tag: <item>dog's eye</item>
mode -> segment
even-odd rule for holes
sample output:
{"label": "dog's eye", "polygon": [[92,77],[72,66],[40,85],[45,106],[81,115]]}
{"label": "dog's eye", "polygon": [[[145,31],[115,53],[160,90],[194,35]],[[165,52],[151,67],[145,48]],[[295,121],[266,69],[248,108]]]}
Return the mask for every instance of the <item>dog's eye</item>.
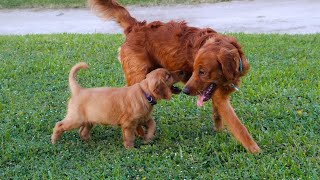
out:
{"label": "dog's eye", "polygon": [[205,75],[205,71],[202,69],[199,70],[199,75],[201,76]]}

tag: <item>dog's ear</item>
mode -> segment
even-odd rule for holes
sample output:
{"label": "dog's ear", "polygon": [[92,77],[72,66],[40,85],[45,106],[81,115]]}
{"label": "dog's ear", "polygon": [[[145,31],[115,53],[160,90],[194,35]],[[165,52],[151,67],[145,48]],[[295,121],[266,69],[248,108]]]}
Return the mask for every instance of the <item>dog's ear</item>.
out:
{"label": "dog's ear", "polygon": [[231,80],[235,79],[239,74],[240,76],[240,69],[243,67],[240,67],[241,60],[237,49],[229,50],[222,48],[219,53],[218,56],[218,60],[221,65],[223,74],[227,80]]}
{"label": "dog's ear", "polygon": [[240,55],[242,63],[242,73],[240,70],[240,75],[238,76],[243,76],[249,71],[250,67],[249,63],[248,63],[246,58],[244,54],[240,45],[234,37],[229,37],[228,39],[231,44],[235,47],[237,48],[238,52]]}
{"label": "dog's ear", "polygon": [[167,100],[171,98],[172,93],[171,90],[162,79],[156,79],[158,80],[154,80],[152,84],[150,90],[151,88],[151,90],[157,98],[158,99],[167,99]]}

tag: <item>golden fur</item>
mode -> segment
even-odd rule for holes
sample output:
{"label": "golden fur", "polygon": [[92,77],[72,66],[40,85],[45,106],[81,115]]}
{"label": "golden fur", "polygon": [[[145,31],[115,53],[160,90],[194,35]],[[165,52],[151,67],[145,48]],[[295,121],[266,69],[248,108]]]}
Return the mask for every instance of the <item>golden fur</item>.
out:
{"label": "golden fur", "polygon": [[240,78],[244,76],[249,70],[249,65],[239,43],[233,38],[218,33],[212,29],[208,28],[203,29],[189,26],[184,22],[176,22],[172,21],[165,23],[158,21],[147,23],[144,21],[138,21],[130,15],[126,9],[113,0],[88,0],[92,9],[97,12],[99,16],[105,19],[113,19],[123,28],[126,38],[120,50],[119,56],[125,76],[128,85],[132,85],[143,80],[147,73],[157,68],[165,68],[171,71],[180,70],[185,71],[185,77],[180,80],[185,83],[184,93],[193,96],[198,96],[198,105],[202,105],[207,99],[212,99],[212,104],[214,113],[213,118],[215,126],[215,130],[220,131],[223,126],[222,120],[223,120],[237,140],[251,153],[256,153],[260,151],[259,147],[249,134],[246,128],[240,121],[230,104],[230,94],[235,91],[236,87],[240,85]]}
{"label": "golden fur", "polygon": [[[153,106],[147,101],[145,93],[152,96],[154,100],[167,99],[171,99],[171,86],[178,81],[178,72],[171,73],[167,70],[162,68],[154,70],[147,75],[145,80],[142,80],[141,82],[129,87],[116,88],[106,87],[85,89],[80,87],[75,80],[75,74],[79,69],[88,67],[86,63],[77,63],[71,70],[69,76],[69,83],[72,95],[68,105],[67,116],[61,121],[57,122],[54,128],[51,140],[54,144],[64,131],[80,128],[79,133],[82,139],[87,140],[90,136],[90,131],[94,124],[109,125],[116,125],[121,126],[122,130],[123,140],[125,148],[130,148],[134,147],[135,132],[142,136],[142,137],[146,143],[150,141],[154,135],[156,122],[150,116]],[[146,133],[142,132],[141,126],[146,127]]]}

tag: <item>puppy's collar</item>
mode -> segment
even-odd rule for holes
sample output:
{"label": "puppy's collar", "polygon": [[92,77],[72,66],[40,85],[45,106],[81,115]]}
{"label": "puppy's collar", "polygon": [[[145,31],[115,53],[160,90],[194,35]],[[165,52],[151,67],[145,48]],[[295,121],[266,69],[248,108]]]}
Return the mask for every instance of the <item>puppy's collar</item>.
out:
{"label": "puppy's collar", "polygon": [[144,94],[147,100],[152,106],[156,104],[157,104],[157,103],[152,96],[143,91]]}

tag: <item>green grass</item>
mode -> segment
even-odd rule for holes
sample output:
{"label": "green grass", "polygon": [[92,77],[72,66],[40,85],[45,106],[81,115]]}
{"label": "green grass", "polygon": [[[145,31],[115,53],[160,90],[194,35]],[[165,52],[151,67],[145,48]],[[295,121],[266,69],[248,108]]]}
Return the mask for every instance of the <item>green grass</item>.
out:
{"label": "green grass", "polygon": [[[87,0],[1,0],[0,3],[0,8],[80,8],[87,7],[86,4]],[[143,5],[141,6],[150,5],[161,5],[180,4],[187,4],[208,3],[214,3],[224,1],[230,1],[228,0],[118,0],[119,3],[123,5]]]}
{"label": "green grass", "polygon": [[176,96],[170,101],[162,101],[157,104],[153,116],[157,123],[156,137],[151,145],[141,145],[141,140],[136,141],[140,148],[132,150],[125,150],[122,144],[121,131],[118,127],[95,127],[92,132],[92,139],[87,143],[80,140],[77,131],[66,132],[55,146],[49,142],[54,124],[63,118],[66,112],[66,105],[69,95],[67,76],[70,69],[76,62],[85,61],[91,68],[79,72],[78,81],[85,87],[112,86],[121,86],[125,84],[121,68],[117,60],[117,49],[123,41],[122,35],[83,35],[61,34],[50,35],[0,36],[0,138],[1,144],[0,179],[101,179],[113,177],[117,179],[232,179],[240,178],[247,179],[319,179],[320,161],[319,149],[320,139],[320,123],[319,119],[320,109],[320,75],[320,34],[312,35],[261,35],[233,34],[241,43],[251,65],[251,71],[243,80],[241,90],[232,96],[232,103],[235,110],[263,151],[260,155],[248,154],[228,132],[216,133],[212,130],[211,109],[209,102],[202,108],[196,108],[196,99],[182,94]]}

